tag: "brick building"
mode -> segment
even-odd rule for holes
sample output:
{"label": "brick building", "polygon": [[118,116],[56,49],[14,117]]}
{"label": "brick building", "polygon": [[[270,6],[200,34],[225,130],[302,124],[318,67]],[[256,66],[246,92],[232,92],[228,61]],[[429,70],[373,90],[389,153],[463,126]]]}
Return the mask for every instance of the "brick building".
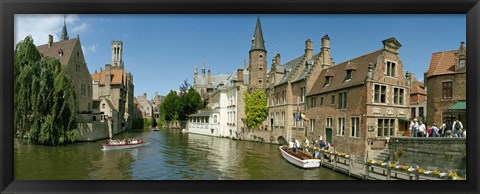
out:
{"label": "brick building", "polygon": [[429,116],[427,119],[427,124],[434,123],[438,124],[443,122],[444,119],[450,120],[451,119],[459,119],[463,124],[464,128],[467,128],[466,111],[466,52],[465,43],[461,42],[459,49],[455,50],[439,52],[433,53],[431,59],[429,68],[427,74],[427,79],[426,83],[428,89],[427,96],[427,111]]}
{"label": "brick building", "polygon": [[112,41],[112,59],[111,64],[105,65],[105,70],[96,71],[91,75],[93,92],[93,100],[100,101],[103,99],[108,99],[118,113],[115,118],[111,118],[113,121],[113,126],[110,127],[113,129],[113,135],[126,129],[131,129],[133,124],[134,98],[133,100],[134,91],[133,76],[131,73],[124,70],[124,66],[122,58],[122,53],[123,43],[120,41]]}
{"label": "brick building", "polygon": [[297,121],[295,114],[305,113],[306,109],[305,103],[307,102],[306,96],[307,91],[311,90],[322,69],[327,68],[333,65],[330,53],[330,39],[327,34],[322,39],[322,44],[319,53],[314,54],[313,47],[313,42],[309,39],[305,41],[305,50],[304,54],[282,65],[280,59],[280,53],[274,57],[271,68],[268,75],[269,81],[266,88],[269,108],[269,116],[264,125],[270,130],[281,130],[284,138],[288,139],[292,138],[302,138],[313,135],[312,130],[307,130],[308,126],[303,120]]}
{"label": "brick building", "polygon": [[92,102],[92,80],[87,66],[85,61],[79,36],[71,39],[68,37],[66,25],[65,20],[60,41],[56,42],[53,41],[53,36],[49,35],[47,44],[37,46],[37,48],[43,57],[53,57],[59,60],[62,65],[65,69],[66,74],[71,78],[76,95],[77,100],[79,121],[86,122],[91,122]]}
{"label": "brick building", "polygon": [[408,124],[409,113],[409,87],[404,76],[404,68],[397,51],[402,45],[394,38],[390,38],[383,41],[383,48],[330,67],[323,69],[315,81],[311,90],[307,90],[306,105],[306,114],[310,119],[310,125],[313,129],[313,137],[323,136],[326,140],[336,146],[336,150],[352,154],[357,157],[373,156],[385,147],[389,137],[401,135]]}
{"label": "brick building", "polygon": [[406,76],[407,78],[407,82],[409,82],[410,83],[406,84],[411,86],[409,90],[410,90],[410,114],[411,118],[416,118],[420,121],[426,122],[427,114],[427,94],[425,86],[423,82],[419,82],[415,77],[413,73],[411,73],[407,72]]}

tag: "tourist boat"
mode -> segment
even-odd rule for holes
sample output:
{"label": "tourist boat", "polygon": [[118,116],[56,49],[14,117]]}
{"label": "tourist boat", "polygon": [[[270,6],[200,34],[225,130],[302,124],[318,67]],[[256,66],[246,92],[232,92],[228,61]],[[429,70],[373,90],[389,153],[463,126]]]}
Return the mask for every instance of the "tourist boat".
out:
{"label": "tourist boat", "polygon": [[147,144],[142,140],[140,139],[134,139],[132,140],[109,140],[109,142],[108,143],[102,144],[103,148],[102,150],[106,151],[111,150],[127,149],[132,148],[139,147]]}
{"label": "tourist boat", "polygon": [[318,168],[320,165],[320,160],[312,156],[306,154],[300,151],[297,153],[288,149],[286,146],[280,146],[279,148],[283,157],[284,158],[291,163],[302,168]]}

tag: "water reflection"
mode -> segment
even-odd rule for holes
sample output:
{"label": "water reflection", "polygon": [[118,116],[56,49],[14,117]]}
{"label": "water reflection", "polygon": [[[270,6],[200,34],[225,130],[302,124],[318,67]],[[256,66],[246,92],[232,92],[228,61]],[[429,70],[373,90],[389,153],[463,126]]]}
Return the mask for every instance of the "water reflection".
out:
{"label": "water reflection", "polygon": [[191,134],[183,134],[180,130],[162,129],[158,132],[138,131],[123,134],[117,138],[140,137],[151,144],[132,149],[108,151],[101,151],[101,141],[92,143],[82,143],[65,146],[55,147],[32,145],[15,139],[15,179],[24,180],[154,180],[305,180],[345,180],[351,178],[324,168],[306,170],[298,168],[282,158],[277,145],[249,142]]}

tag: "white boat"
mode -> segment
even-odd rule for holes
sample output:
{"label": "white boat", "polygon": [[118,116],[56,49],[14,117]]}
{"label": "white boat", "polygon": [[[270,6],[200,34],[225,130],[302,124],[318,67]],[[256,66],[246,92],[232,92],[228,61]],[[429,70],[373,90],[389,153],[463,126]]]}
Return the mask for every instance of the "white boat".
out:
{"label": "white boat", "polygon": [[279,148],[283,157],[284,158],[291,163],[302,168],[316,168],[320,167],[320,160],[312,156],[306,154],[300,151],[297,154],[293,151],[288,150],[288,148],[283,146],[280,146]]}
{"label": "white boat", "polygon": [[109,143],[102,144],[103,148],[102,150],[106,151],[111,150],[115,150],[126,149],[139,147],[145,145],[147,145],[148,144],[142,141],[144,140],[135,140],[135,141],[124,143],[113,143],[109,142]]}
{"label": "white boat", "polygon": [[182,128],[182,133],[188,133],[189,131],[189,130],[184,128],[183,130]]}

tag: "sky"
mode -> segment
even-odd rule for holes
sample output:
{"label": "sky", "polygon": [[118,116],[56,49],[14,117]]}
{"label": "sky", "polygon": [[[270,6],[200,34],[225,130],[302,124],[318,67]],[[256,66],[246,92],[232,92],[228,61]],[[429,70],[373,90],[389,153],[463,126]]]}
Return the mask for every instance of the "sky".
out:
{"label": "sky", "polygon": [[423,73],[427,71],[432,53],[458,49],[461,42],[466,42],[466,18],[464,14],[423,15],[376,15],[372,14],[354,15],[279,15],[275,14],[205,15],[170,15],[166,14],[148,15],[106,15],[48,15],[16,14],[14,24],[16,44],[30,34],[37,46],[48,43],[48,34],[54,35],[54,41],[58,41],[61,34],[65,16],[68,34],[71,39],[79,35],[88,69],[92,73],[110,63],[111,57],[111,41],[116,40],[123,41],[123,57],[125,69],[133,74],[136,97],[146,93],[150,99],[156,91],[161,95],[165,95],[171,90],[177,90],[185,79],[192,85],[195,66],[198,66],[200,75],[203,62],[206,70],[211,69],[212,75],[233,73],[237,69],[243,68],[245,59],[248,63],[248,54],[255,28],[257,17],[260,17],[267,54],[267,64],[271,68],[271,59],[280,52],[282,64],[294,59],[304,54],[305,42],[308,38],[313,41],[314,53],[318,53],[321,46],[321,38],[326,34],[329,34],[332,59],[337,64],[368,53],[383,48],[381,41],[394,36],[402,45],[399,52],[405,71],[413,72],[418,79],[423,82]]}

